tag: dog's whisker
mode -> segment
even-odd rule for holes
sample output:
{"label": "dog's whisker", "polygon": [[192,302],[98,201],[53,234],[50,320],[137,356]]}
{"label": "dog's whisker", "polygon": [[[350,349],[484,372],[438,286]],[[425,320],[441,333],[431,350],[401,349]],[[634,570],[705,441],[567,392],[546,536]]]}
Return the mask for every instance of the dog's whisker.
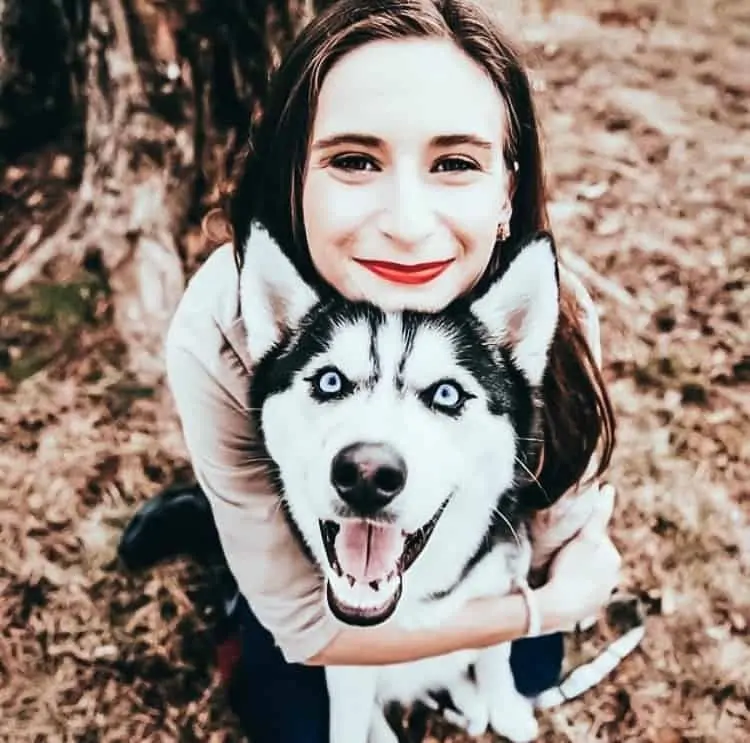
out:
{"label": "dog's whisker", "polygon": [[537,477],[519,457],[515,455],[514,460],[519,464],[541,491],[549,504],[552,505],[552,500],[549,495],[543,487],[539,481]]}
{"label": "dog's whisker", "polygon": [[508,527],[518,547],[521,549],[523,548],[520,538],[518,534],[507,517],[498,506],[494,509],[494,513],[502,519]]}
{"label": "dog's whisker", "polygon": [[272,512],[272,516],[276,516],[283,509],[284,505],[284,498],[279,496]]}

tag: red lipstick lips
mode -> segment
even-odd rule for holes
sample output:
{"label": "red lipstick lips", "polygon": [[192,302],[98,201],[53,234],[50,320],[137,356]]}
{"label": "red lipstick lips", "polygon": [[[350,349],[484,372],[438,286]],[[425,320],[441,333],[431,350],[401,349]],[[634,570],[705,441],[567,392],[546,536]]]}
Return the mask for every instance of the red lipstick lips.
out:
{"label": "red lipstick lips", "polygon": [[392,282],[409,285],[417,285],[427,283],[433,280],[443,273],[453,261],[450,260],[410,265],[381,261],[362,260],[354,259],[361,265],[380,277]]}

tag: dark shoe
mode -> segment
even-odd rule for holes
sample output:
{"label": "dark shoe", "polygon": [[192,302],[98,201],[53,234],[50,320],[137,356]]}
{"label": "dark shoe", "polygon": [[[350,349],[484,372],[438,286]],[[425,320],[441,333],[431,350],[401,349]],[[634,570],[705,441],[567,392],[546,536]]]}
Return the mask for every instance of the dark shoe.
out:
{"label": "dark shoe", "polygon": [[223,554],[209,502],[198,484],[169,487],[155,495],[138,509],[125,529],[118,548],[118,555],[128,569],[139,570],[150,567],[161,561],[181,556],[191,557],[201,564],[223,562]]}

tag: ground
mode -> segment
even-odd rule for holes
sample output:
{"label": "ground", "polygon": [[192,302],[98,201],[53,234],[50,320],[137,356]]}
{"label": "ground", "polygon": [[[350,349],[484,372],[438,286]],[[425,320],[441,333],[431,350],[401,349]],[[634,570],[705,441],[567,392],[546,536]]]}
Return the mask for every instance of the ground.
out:
{"label": "ground", "polygon": [[[644,644],[605,681],[582,698],[543,714],[544,741],[673,742],[685,741],[743,742],[750,731],[750,460],[750,330],[746,319],[750,305],[750,77],[750,9],[742,0],[558,2],[495,2],[528,49],[544,128],[553,225],[559,245],[588,285],[601,311],[605,373],[618,415],[618,445],[609,475],[619,493],[612,533],[624,557],[623,590],[636,597],[647,615]],[[113,559],[118,536],[133,509],[161,486],[191,474],[173,408],[164,387],[145,388],[122,371],[124,350],[111,325],[110,300],[94,261],[66,286],[36,285],[21,295],[0,297],[0,741],[240,741],[218,682],[211,644],[211,582],[195,567],[177,563],[143,575],[126,575]],[[16,163],[4,163],[0,183],[0,273],[12,248],[33,243],[41,218],[61,218],[79,168],[63,141]],[[602,629],[568,641],[573,657],[601,639]],[[186,239],[190,271],[202,258],[194,234]],[[428,735],[459,743],[457,730],[434,725]]]}

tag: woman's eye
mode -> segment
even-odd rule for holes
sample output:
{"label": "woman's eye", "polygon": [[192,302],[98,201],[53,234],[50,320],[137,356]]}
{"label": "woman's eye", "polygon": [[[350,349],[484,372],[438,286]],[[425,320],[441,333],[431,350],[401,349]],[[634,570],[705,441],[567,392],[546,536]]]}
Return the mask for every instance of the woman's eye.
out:
{"label": "woman's eye", "polygon": [[346,171],[358,171],[360,172],[377,170],[371,158],[360,155],[343,155],[332,158],[331,162],[331,166],[338,169]]}
{"label": "woman's eye", "polygon": [[439,161],[435,166],[435,170],[438,172],[460,172],[474,170],[478,170],[479,166],[474,162],[465,158],[453,157],[449,157]]}

